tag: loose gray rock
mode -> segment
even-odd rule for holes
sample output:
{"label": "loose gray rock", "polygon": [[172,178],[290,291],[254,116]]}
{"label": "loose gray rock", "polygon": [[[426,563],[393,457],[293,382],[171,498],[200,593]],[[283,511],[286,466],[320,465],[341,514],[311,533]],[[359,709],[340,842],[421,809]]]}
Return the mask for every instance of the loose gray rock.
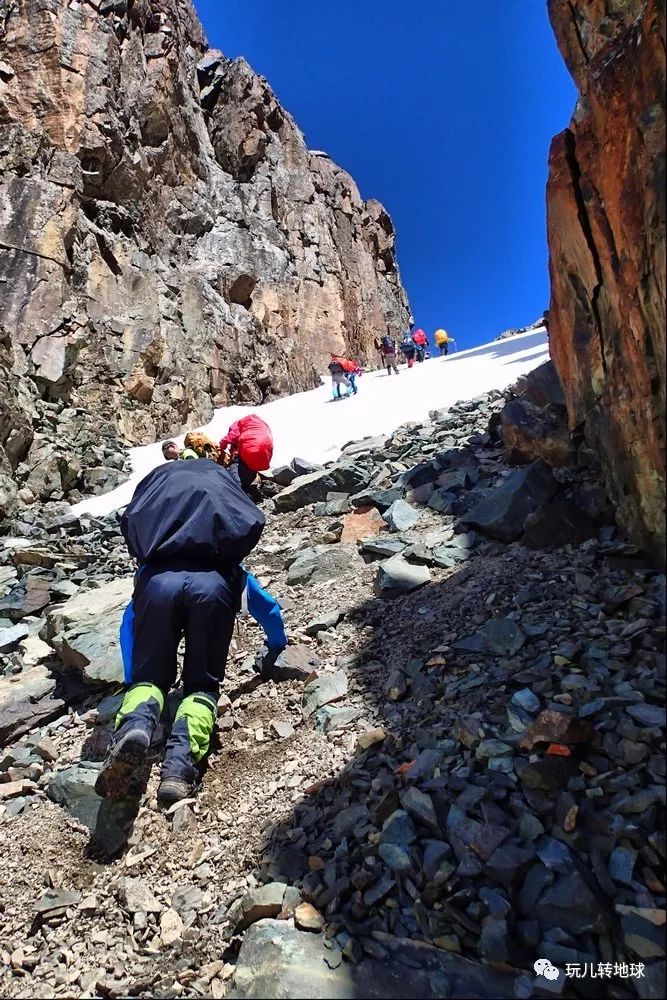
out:
{"label": "loose gray rock", "polygon": [[343,670],[329,672],[323,672],[307,684],[304,689],[302,703],[302,710],[305,717],[309,717],[320,707],[339,700],[347,694],[348,686],[348,678]]}
{"label": "loose gray rock", "polygon": [[85,825],[92,832],[91,842],[98,851],[104,855],[112,856],[125,846],[131,826],[136,814],[136,800],[109,801],[101,798],[95,793],[94,787],[100,765],[87,764],[83,762],[63,769],[54,774],[47,788],[48,798],[62,806]]}
{"label": "loose gray rock", "polygon": [[321,936],[302,932],[285,921],[262,920],[251,927],[244,937],[227,996],[232,1000],[251,1000],[278,996],[295,1000],[405,1000],[406,982],[410,982],[410,994],[426,1000],[447,996],[457,1000],[473,996],[483,1000],[491,1000],[499,995],[514,996],[515,976],[496,969],[491,969],[461,957],[407,938],[375,932],[374,939],[390,958],[380,961],[361,956],[359,962],[337,962]]}
{"label": "loose gray rock", "polygon": [[282,910],[284,897],[287,886],[284,882],[272,882],[252,890],[231,906],[228,916],[235,933],[239,933],[257,921],[264,918],[277,916]]}
{"label": "loose gray rock", "polygon": [[65,667],[79,671],[83,679],[94,684],[107,683],[123,683],[123,666],[119,640],[120,621],[133,592],[133,581],[129,579],[120,579],[77,595],[48,613],[45,626],[40,635],[56,650]]}
{"label": "loose gray rock", "polygon": [[422,512],[415,509],[406,501],[402,499],[397,499],[392,504],[383,514],[383,518],[389,527],[391,531],[398,532],[407,530],[414,527],[423,516]]}
{"label": "loose gray rock", "polygon": [[378,591],[381,596],[391,596],[412,591],[431,581],[431,573],[427,566],[409,564],[402,556],[397,555],[381,563],[377,570],[376,583]]}
{"label": "loose gray rock", "polygon": [[30,628],[22,624],[17,624],[10,627],[0,629],[0,653],[9,652],[17,648],[20,642],[30,634]]}
{"label": "loose gray rock", "polygon": [[306,634],[313,636],[319,632],[331,628],[335,628],[344,617],[346,613],[344,609],[336,609],[324,613],[311,620],[308,624],[305,629]]}
{"label": "loose gray rock", "polygon": [[557,483],[549,467],[542,460],[537,460],[524,469],[517,470],[508,477],[503,484],[473,507],[461,520],[494,538],[508,542],[515,540],[522,534],[527,517],[548,501],[556,493]]}

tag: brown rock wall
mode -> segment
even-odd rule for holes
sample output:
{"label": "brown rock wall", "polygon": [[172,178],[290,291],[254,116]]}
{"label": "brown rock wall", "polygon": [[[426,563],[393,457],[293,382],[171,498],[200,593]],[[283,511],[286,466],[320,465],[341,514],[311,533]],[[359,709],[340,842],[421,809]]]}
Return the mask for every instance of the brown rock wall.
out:
{"label": "brown rock wall", "polygon": [[145,442],[209,420],[214,405],[254,401],[315,385],[331,351],[348,351],[370,359],[373,337],[389,330],[399,335],[410,315],[397,270],[392,222],[378,202],[364,201],[351,178],[324,155],[309,151],[300,131],[268,86],[246,63],[209,50],[190,0],[0,0],[0,366],[28,380],[33,396],[78,410],[88,423],[105,421],[127,442]]}
{"label": "brown rock wall", "polygon": [[577,5],[564,0],[549,0],[549,12],[559,45],[581,95],[569,127],[552,141],[547,198],[552,293],[549,325],[551,353],[564,388],[571,428],[581,427],[601,457],[605,476],[619,519],[636,540],[664,559],[665,517],[665,8],[662,0],[591,0]]}

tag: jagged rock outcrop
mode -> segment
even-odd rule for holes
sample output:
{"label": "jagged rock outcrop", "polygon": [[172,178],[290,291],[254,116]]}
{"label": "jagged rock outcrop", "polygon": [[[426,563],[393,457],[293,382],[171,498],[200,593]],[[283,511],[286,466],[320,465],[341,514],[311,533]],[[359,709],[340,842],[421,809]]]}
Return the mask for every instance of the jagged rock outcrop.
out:
{"label": "jagged rock outcrop", "polygon": [[[313,385],[331,351],[349,351],[362,358],[370,354],[373,337],[388,328],[397,335],[410,317],[397,269],[392,222],[378,201],[363,201],[353,180],[324,154],[309,151],[300,132],[267,85],[242,59],[231,61],[208,47],[190,0],[0,0],[0,367],[10,389],[0,404],[0,499],[14,471],[24,480],[54,442],[33,441],[33,423],[42,430],[44,411],[34,413],[35,397],[55,406],[49,416],[57,442],[61,414],[79,414],[70,444],[53,461],[68,469],[85,435],[103,425],[122,441],[142,442],[209,420],[214,404],[254,401]],[[59,481],[48,495],[66,494],[73,484]]]}
{"label": "jagged rock outcrop", "polygon": [[550,330],[551,353],[564,388],[571,428],[582,427],[590,443],[600,454],[609,490],[621,522],[637,540],[664,561],[665,515],[665,4],[659,0],[591,0],[584,4],[549,0],[549,12],[562,54],[581,94],[570,126],[552,140],[547,197],[551,279]]}

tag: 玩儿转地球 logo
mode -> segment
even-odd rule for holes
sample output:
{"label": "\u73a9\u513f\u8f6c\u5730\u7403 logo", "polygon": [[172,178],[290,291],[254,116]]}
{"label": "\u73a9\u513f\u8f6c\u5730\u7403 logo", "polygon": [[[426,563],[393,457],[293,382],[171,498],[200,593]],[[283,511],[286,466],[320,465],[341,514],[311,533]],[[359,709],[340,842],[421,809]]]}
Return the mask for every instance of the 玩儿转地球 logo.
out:
{"label": "\u73a9\u513f\u8f6c\u5730\u7403 logo", "polygon": [[534,966],[535,973],[539,976],[542,976],[548,980],[553,981],[557,980],[559,975],[559,970],[549,961],[551,960],[541,958],[535,961]]}

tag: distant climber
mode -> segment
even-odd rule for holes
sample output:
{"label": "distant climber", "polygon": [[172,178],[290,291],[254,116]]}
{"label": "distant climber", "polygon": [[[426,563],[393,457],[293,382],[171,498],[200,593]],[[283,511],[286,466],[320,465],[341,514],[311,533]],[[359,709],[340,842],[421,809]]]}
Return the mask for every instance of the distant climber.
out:
{"label": "distant climber", "polygon": [[[207,458],[217,462],[219,458],[220,452],[219,446],[213,441],[201,432],[194,431],[186,434],[184,441],[184,451],[193,451],[198,458]],[[182,458],[186,457],[183,453]]]}
{"label": "distant climber", "polygon": [[411,338],[415,346],[416,352],[416,360],[419,362],[424,362],[429,344],[428,339],[423,329],[419,328],[413,331]]}
{"label": "distant climber", "polygon": [[382,368],[385,368],[385,358],[382,349],[382,343],[381,338],[375,337],[374,340],[374,349],[378,352]]}
{"label": "distant climber", "polygon": [[410,369],[414,366],[416,350],[414,342],[412,340],[409,332],[405,334],[400,346],[401,353],[406,359],[408,369]]}
{"label": "distant climber", "polygon": [[[328,368],[332,378],[332,397],[334,400],[344,398],[352,392],[352,386],[347,374],[340,360],[336,359],[331,361]],[[350,391],[343,392],[343,388]]]}
{"label": "distant climber", "polygon": [[344,371],[351,386],[353,395],[358,391],[356,383],[357,377],[363,374],[363,370],[357,362],[342,356],[331,354],[331,362],[340,364]]}
{"label": "distant climber", "polygon": [[442,329],[435,330],[434,341],[439,350],[440,356],[447,356],[449,349],[449,345],[454,341],[449,336],[446,330]]}
{"label": "distant climber", "polygon": [[[100,796],[116,800],[125,796],[136,769],[146,761],[154,731],[177,675],[177,652],[181,636],[186,637],[182,676],[183,694],[166,747],[157,799],[165,806],[192,794],[199,776],[199,766],[209,749],[230,642],[243,591],[251,579],[240,564],[258,542],[265,523],[264,515],[245,494],[236,465],[226,469],[211,461],[171,462],[158,466],[141,481],[120,522],[129,552],[138,562],[133,598],[122,620],[121,639],[127,689],[116,719],[113,741],[95,785]],[[279,643],[284,640],[284,630],[271,632]]]}
{"label": "distant climber", "polygon": [[389,333],[381,338],[381,348],[384,360],[384,364],[389,376],[393,372],[399,375],[396,358],[396,344],[394,339]]}
{"label": "distant climber", "polygon": [[162,454],[166,461],[196,459],[200,457],[192,448],[187,448],[179,449],[178,445],[172,440],[162,443]]}

